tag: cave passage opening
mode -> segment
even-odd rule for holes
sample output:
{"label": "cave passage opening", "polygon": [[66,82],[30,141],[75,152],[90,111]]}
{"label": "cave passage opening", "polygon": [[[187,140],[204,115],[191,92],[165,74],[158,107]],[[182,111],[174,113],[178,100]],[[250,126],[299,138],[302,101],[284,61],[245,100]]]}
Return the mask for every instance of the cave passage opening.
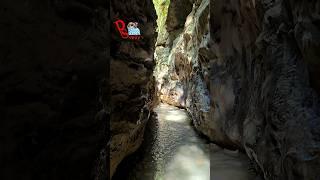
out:
{"label": "cave passage opening", "polygon": [[[171,0],[152,0],[157,14],[157,28],[156,30],[158,35],[156,39],[154,57],[156,64],[153,76],[155,77],[158,94],[155,95],[163,102],[154,108],[155,115],[148,122],[145,130],[143,143],[136,153],[126,159],[131,163],[122,163],[119,168],[121,172],[128,172],[126,173],[116,173],[115,179],[136,179],[161,180],[178,179],[193,180],[197,179],[202,180],[209,180],[210,162],[208,154],[208,148],[205,139],[201,138],[192,126],[192,122],[190,117],[186,110],[174,104],[169,105],[165,101],[161,100],[163,97],[161,92],[167,88],[161,85],[164,81],[169,75],[169,67],[172,63],[166,55],[169,51],[165,52],[160,50],[169,48],[168,43],[169,41],[167,27],[167,17]],[[130,166],[130,164],[135,164],[135,167]]]}
{"label": "cave passage opening", "polygon": [[[252,179],[254,175],[250,174],[248,170],[250,167],[244,154],[235,151],[222,148],[214,144],[204,137],[196,128],[187,104],[188,89],[191,79],[191,73],[202,57],[199,52],[207,45],[210,38],[209,33],[209,11],[208,13],[209,0],[187,1],[171,0],[153,0],[157,14],[158,36],[155,45],[154,57],[156,64],[153,74],[156,80],[157,95],[161,104],[154,109],[158,117],[149,122],[156,124],[156,130],[150,133],[156,132],[152,135],[154,141],[150,150],[152,158],[155,155],[155,166],[156,172],[153,177],[154,180],[167,179],[205,180],[214,179],[219,179],[223,180],[236,179],[243,180]],[[194,84],[199,93],[203,93],[202,84]],[[150,131],[146,130],[146,135],[149,136]],[[207,103],[207,98],[202,101]]]}
{"label": "cave passage opening", "polygon": [[[204,32],[208,32],[208,10],[209,0],[197,0],[195,5],[195,1],[183,0],[153,0],[154,7],[158,16],[157,21],[157,30],[158,35],[155,44],[154,56],[155,66],[153,72],[157,91],[155,95],[161,102],[152,110],[156,113],[148,120],[145,129],[142,144],[136,152],[126,158],[118,167],[113,180],[168,180],[173,179],[200,180],[219,179],[223,180],[234,179],[245,180],[249,179],[247,172],[248,165],[243,159],[242,155],[235,151],[228,151],[213,144],[207,139],[202,136],[196,128],[187,108],[186,101],[188,93],[188,83],[192,83],[189,78],[193,69],[191,64],[196,62],[192,61],[201,57],[196,56],[199,51],[200,41],[198,37],[208,38]],[[201,91],[201,84],[194,84],[198,92]],[[182,48],[186,44],[189,48]],[[189,42],[184,43],[185,40],[189,40]],[[201,22],[199,18],[203,18]]]}
{"label": "cave passage opening", "polygon": [[[158,180],[181,179],[192,180],[196,179],[203,180],[209,180],[210,162],[206,145],[205,139],[201,138],[192,126],[192,122],[186,110],[178,108],[174,106],[161,103],[154,110],[155,114],[147,123],[144,134],[144,139],[140,148],[133,154],[125,159],[119,166],[112,180],[122,179],[128,180],[135,179]],[[168,33],[166,27],[166,22],[170,0],[153,0],[154,7],[158,16],[157,21],[157,39],[155,45],[156,50],[167,48],[167,45],[164,41],[168,38]],[[164,77],[168,75],[169,71],[162,69],[171,65],[168,59],[159,57],[164,53],[161,50],[154,53],[156,64],[153,76],[156,78],[156,84],[162,84]],[[162,87],[157,87],[161,92]],[[160,94],[155,95],[160,96]]]}

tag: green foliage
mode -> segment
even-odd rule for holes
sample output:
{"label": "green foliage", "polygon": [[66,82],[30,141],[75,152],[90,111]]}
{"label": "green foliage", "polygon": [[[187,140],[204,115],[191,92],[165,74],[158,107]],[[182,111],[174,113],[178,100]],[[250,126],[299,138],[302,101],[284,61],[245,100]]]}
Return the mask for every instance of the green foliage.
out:
{"label": "green foliage", "polygon": [[158,33],[162,33],[165,28],[165,24],[168,12],[168,8],[170,3],[170,0],[153,0],[153,1],[156,11],[158,17],[157,21],[158,29],[157,28]]}

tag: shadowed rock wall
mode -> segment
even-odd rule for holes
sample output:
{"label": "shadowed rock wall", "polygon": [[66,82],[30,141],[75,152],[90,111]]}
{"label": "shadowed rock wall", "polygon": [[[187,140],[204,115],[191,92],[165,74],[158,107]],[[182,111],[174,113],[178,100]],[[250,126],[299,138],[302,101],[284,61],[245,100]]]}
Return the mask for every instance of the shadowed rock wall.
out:
{"label": "shadowed rock wall", "polygon": [[110,178],[113,175],[118,165],[125,157],[138,149],[143,139],[144,130],[146,123],[149,118],[155,102],[155,92],[153,76],[152,75],[154,64],[153,56],[156,37],[156,15],[152,0],[134,0],[132,1],[122,0],[111,2],[111,20],[114,22],[120,19],[126,22],[138,22],[143,39],[137,40],[122,39],[114,24],[111,25],[111,59],[110,70],[111,102],[112,106],[111,111],[111,138],[108,143],[110,150]]}
{"label": "shadowed rock wall", "polygon": [[2,0],[0,4],[0,100],[1,127],[0,134],[1,139],[0,158],[1,163],[0,178],[4,180],[23,179],[27,180],[44,179],[93,179],[98,168],[96,161],[105,143],[106,112],[102,109],[105,103],[107,56],[107,39],[109,28],[107,17],[107,2],[98,0],[90,1],[73,0],[63,1],[58,0],[54,1],[49,0],[33,1],[18,1]]}
{"label": "shadowed rock wall", "polygon": [[319,49],[318,40],[320,32],[319,19],[319,2],[313,1],[305,2],[283,1],[240,1],[230,4],[226,1],[217,1],[211,4],[213,9],[210,20],[212,41],[211,46],[212,52],[218,56],[210,61],[211,74],[209,84],[212,102],[210,111],[214,115],[210,117],[220,125],[213,129],[228,138],[218,139],[211,135],[212,139],[219,141],[229,141],[235,145],[245,149],[249,157],[255,161],[263,172],[265,179],[320,179],[318,172],[320,168],[318,153],[320,147],[319,136],[320,122],[318,89],[317,74],[320,56],[316,53]]}

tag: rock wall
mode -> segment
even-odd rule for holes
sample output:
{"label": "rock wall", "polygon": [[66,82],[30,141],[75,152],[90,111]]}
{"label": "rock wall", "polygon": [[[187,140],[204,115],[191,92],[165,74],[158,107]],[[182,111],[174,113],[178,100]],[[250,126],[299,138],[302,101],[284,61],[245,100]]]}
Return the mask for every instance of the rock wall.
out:
{"label": "rock wall", "polygon": [[319,152],[320,144],[319,134],[320,124],[319,83],[318,79],[319,69],[319,37],[320,32],[319,19],[319,9],[320,3],[316,1],[265,0],[255,1],[248,0],[228,1],[221,0],[209,1],[203,0],[193,2],[193,8],[186,19],[183,27],[175,31],[170,31],[166,39],[166,44],[156,48],[157,66],[155,72],[160,97],[162,101],[178,106],[185,107],[190,113],[196,128],[216,143],[232,148],[244,150],[251,159],[255,162],[257,170],[262,172],[266,179],[319,179],[318,171],[320,170]]}
{"label": "rock wall", "polygon": [[30,1],[28,0],[20,1],[1,0],[0,5],[0,115],[1,122],[0,139],[0,159],[1,163],[0,179],[5,180],[22,179],[26,180],[45,179],[93,179],[98,170],[97,161],[106,139],[105,130],[107,113],[103,108],[105,103],[107,55],[108,34],[109,28],[107,17],[108,11],[105,1],[96,0],[92,1],[72,0],[65,1],[55,0]]}
{"label": "rock wall", "polygon": [[319,50],[318,39],[320,27],[318,23],[319,19],[319,2],[312,1],[299,3],[291,1],[240,1],[231,5],[224,1],[216,1],[212,3],[213,9],[210,20],[212,41],[211,51],[218,56],[211,64],[210,98],[214,102],[211,106],[212,118],[219,123],[221,132],[230,141],[237,146],[244,147],[249,157],[257,162],[266,179],[320,179],[319,175],[314,172],[319,171],[319,130],[320,126],[319,109],[319,98],[316,89],[318,83],[314,80],[317,75],[315,70],[319,64],[319,55],[315,52]]}
{"label": "rock wall", "polygon": [[153,56],[155,41],[157,36],[155,32],[156,28],[156,16],[154,7],[151,0],[132,0],[134,1],[121,0],[111,2],[111,20],[114,22],[120,19],[127,23],[131,21],[138,22],[143,39],[137,40],[122,39],[114,24],[111,27],[111,58],[110,71],[111,105],[111,135],[108,143],[110,150],[110,172],[109,177],[111,178],[120,162],[128,155],[136,151],[141,144],[143,139],[144,129],[151,112],[156,101],[155,96],[154,80],[152,75],[154,64]]}
{"label": "rock wall", "polygon": [[156,66],[154,73],[157,83],[158,95],[163,102],[180,107],[184,107],[185,104],[187,84],[192,70],[192,61],[196,60],[197,52],[196,52],[201,42],[197,39],[205,35],[205,31],[208,31],[208,7],[209,1],[204,1],[200,8],[201,1],[191,2],[193,1],[186,1],[182,2],[178,0],[170,0],[165,28],[158,38],[155,52]]}

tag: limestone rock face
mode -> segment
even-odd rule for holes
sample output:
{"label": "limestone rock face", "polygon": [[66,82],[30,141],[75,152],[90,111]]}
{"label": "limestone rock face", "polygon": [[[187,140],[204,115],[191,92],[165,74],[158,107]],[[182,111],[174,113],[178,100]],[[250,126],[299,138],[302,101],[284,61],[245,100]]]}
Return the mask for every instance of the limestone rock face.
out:
{"label": "limestone rock face", "polygon": [[111,102],[111,132],[108,147],[110,150],[110,172],[109,177],[112,177],[119,163],[128,155],[136,151],[139,147],[143,139],[144,130],[146,123],[149,118],[155,102],[154,94],[156,94],[154,86],[154,80],[152,75],[154,63],[153,57],[155,41],[157,36],[156,31],[156,16],[154,7],[151,0],[137,0],[131,1],[121,0],[121,1],[111,1],[111,20],[114,22],[120,19],[126,23],[131,22],[138,22],[143,39],[137,40],[122,39],[114,24],[111,25],[111,53],[110,76]]}
{"label": "limestone rock face", "polygon": [[54,179],[93,179],[98,169],[95,165],[105,144],[106,134],[105,135],[107,112],[103,108],[105,104],[107,64],[107,50],[109,25],[107,17],[109,12],[106,8],[105,1],[98,0],[88,1],[75,0],[63,1],[19,1],[1,0],[0,5],[0,116],[0,144],[0,179],[7,180],[23,179],[28,180],[45,179],[49,180]]}
{"label": "limestone rock face", "polygon": [[182,28],[169,32],[166,45],[156,47],[157,57],[157,66],[155,70],[158,92],[162,101],[178,106],[185,107],[191,114],[195,127],[213,141],[221,145],[244,150],[251,159],[255,162],[257,170],[262,172],[266,179],[319,179],[320,162],[319,158],[320,138],[319,134],[320,124],[319,83],[319,41],[320,33],[319,18],[319,1],[292,1],[278,0],[274,1],[264,0],[254,1],[248,0],[230,1],[218,0],[212,1],[201,0],[193,2],[192,10],[187,17]]}
{"label": "limestone rock face", "polygon": [[[181,107],[186,107],[186,99],[188,94],[188,90],[193,85],[190,82],[192,75],[193,66],[197,66],[197,59],[199,47],[203,45],[207,38],[208,32],[209,1],[196,1],[192,6],[194,7],[190,10],[184,9],[184,13],[188,13],[188,16],[182,19],[185,25],[170,32],[165,45],[160,45],[156,47],[156,56],[157,64],[154,72],[157,83],[158,94],[162,102]],[[171,16],[170,13],[171,5],[176,8],[183,9],[182,4],[171,0],[168,13],[167,24]],[[167,27],[171,25],[167,25]]]}
{"label": "limestone rock face", "polygon": [[211,104],[212,118],[219,123],[222,130],[227,139],[237,146],[243,147],[251,159],[255,160],[262,171],[266,179],[320,179],[319,175],[315,173],[320,170],[318,152],[320,147],[319,136],[320,120],[319,115],[319,92],[316,87],[318,86],[315,69],[319,66],[319,54],[314,52],[319,50],[318,39],[320,32],[318,21],[319,15],[319,10],[310,7],[319,7],[319,2],[298,3],[293,1],[240,1],[231,5],[225,1],[219,0],[212,3],[213,10],[211,14],[210,27],[212,40],[210,49],[217,55],[217,59],[211,60],[211,79],[210,98],[215,103]]}

